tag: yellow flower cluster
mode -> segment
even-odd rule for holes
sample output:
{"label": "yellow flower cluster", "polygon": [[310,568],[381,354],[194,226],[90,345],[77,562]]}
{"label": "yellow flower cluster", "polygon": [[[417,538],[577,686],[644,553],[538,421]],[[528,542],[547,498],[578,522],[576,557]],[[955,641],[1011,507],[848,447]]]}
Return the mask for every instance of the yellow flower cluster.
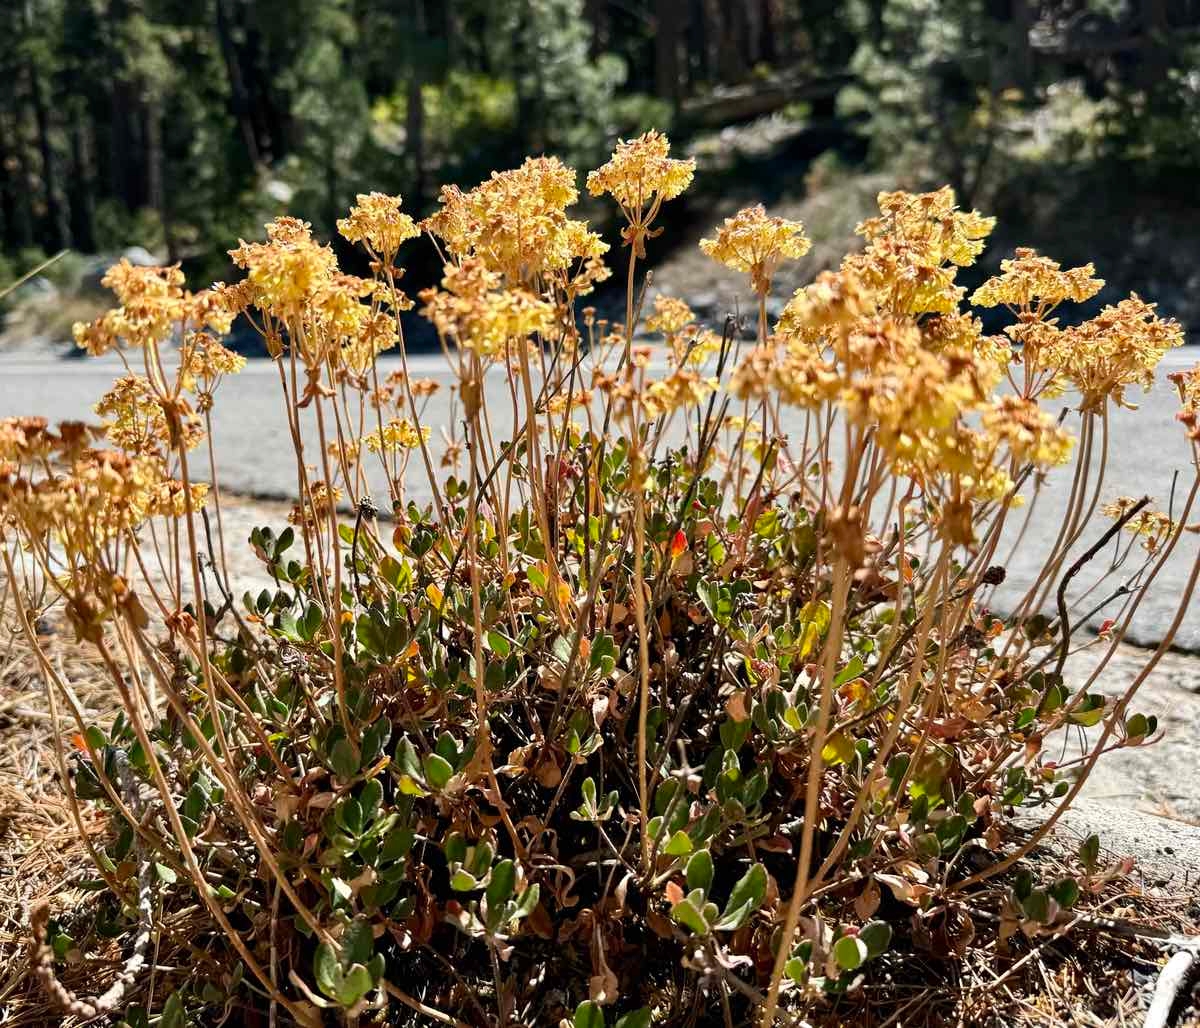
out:
{"label": "yellow flower cluster", "polygon": [[166,267],[133,266],[128,260],[123,259],[105,274],[101,284],[114,292],[120,305],[89,323],[76,323],[73,327],[73,336],[77,345],[93,356],[100,355],[123,343],[138,347],[154,346],[166,340],[177,330],[183,333],[208,329],[220,334],[228,332],[233,318],[213,290],[193,294],[183,288],[184,278],[178,266]]}
{"label": "yellow flower cluster", "polygon": [[[1156,552],[1161,544],[1180,528],[1165,512],[1154,510],[1147,507],[1134,514],[1124,525],[1124,530],[1141,538],[1143,547],[1151,553]],[[1102,515],[1116,521],[1126,516],[1138,501],[1131,497],[1122,496],[1101,508]]]}
{"label": "yellow flower cluster", "polygon": [[239,372],[245,367],[246,358],[224,346],[220,341],[208,333],[196,332],[187,338],[181,357],[180,378],[183,388],[193,391],[200,389],[204,392],[210,392],[222,376]]}
{"label": "yellow flower cluster", "polygon": [[575,294],[581,295],[604,275],[596,264],[609,247],[584,222],[568,218],[565,209],[576,202],[575,172],[553,157],[529,158],[519,168],[500,173],[494,172],[489,179],[465,193],[456,186],[443,186],[440,197],[441,209],[423,222],[421,226],[443,240],[448,251],[457,259],[479,258],[487,269],[504,276],[512,283],[531,283],[536,275],[562,277],[579,261],[585,266],[586,278]]}
{"label": "yellow flower cluster", "polygon": [[1057,421],[1051,414],[1041,409],[1034,400],[1006,393],[981,410],[981,424],[984,434],[999,444],[1003,444],[1019,464],[1028,462],[1040,467],[1047,467],[1065,464],[1069,461],[1075,440]]}
{"label": "yellow flower cluster", "polygon": [[[329,361],[338,372],[365,373],[378,354],[397,344],[395,312],[411,308],[412,302],[389,282],[340,273],[332,249],[313,240],[309,224],[290,218],[280,218],[266,226],[266,243],[245,243],[230,252],[235,264],[247,271],[246,279],[232,286],[218,286],[219,294],[231,310],[239,313],[256,307],[262,316],[261,330],[271,356],[280,357],[286,337],[312,370]],[[408,231],[407,216],[398,212],[399,199],[372,193],[359,197],[359,204],[343,222],[343,230],[367,242],[368,247],[389,247]]]}
{"label": "yellow flower cluster", "polygon": [[662,294],[654,297],[654,313],[646,319],[646,329],[651,332],[659,332],[668,338],[685,331],[690,327],[694,327],[695,315],[685,301]]}
{"label": "yellow flower cluster", "polygon": [[955,313],[965,290],[955,285],[957,269],[974,263],[994,225],[994,219],[956,209],[954,192],[946,187],[935,192],[915,195],[902,192],[882,192],[878,197],[880,216],[860,222],[855,231],[868,241],[863,253],[845,258],[841,269],[856,276],[880,308],[900,314]]}
{"label": "yellow flower cluster", "polygon": [[670,143],[665,135],[653,130],[633,140],[619,142],[610,160],[587,176],[587,187],[592,196],[611,195],[632,222],[646,208],[677,197],[687,189],[694,177],[695,159],[680,160],[669,158]]}
{"label": "yellow flower cluster", "polygon": [[509,345],[533,335],[544,336],[551,332],[555,323],[555,307],[521,287],[502,288],[500,273],[490,270],[480,258],[467,258],[460,266],[446,265],[441,289],[428,289],[421,293],[424,316],[432,322],[443,339],[488,358],[506,353]]}
{"label": "yellow flower cluster", "polygon": [[649,416],[654,419],[679,409],[696,406],[703,402],[718,386],[716,378],[704,378],[694,371],[683,368],[676,368],[664,379],[654,381],[647,385],[642,396],[642,402]]}
{"label": "yellow flower cluster", "polygon": [[703,252],[716,261],[734,270],[750,275],[752,288],[757,295],[764,296],[769,292],[771,280],[780,263],[788,259],[799,259],[811,249],[811,242],[805,235],[802,223],[768,215],[761,204],[743,209],[718,227],[715,239],[701,239],[700,246]]}
{"label": "yellow flower cluster", "polygon": [[[286,323],[297,322],[319,290],[327,285],[338,269],[332,249],[313,240],[309,223],[290,217],[280,217],[266,226],[267,242],[246,243],[243,239],[229,254],[235,265],[247,272],[246,284],[236,296],[239,308],[254,306]],[[228,294],[232,300],[236,294]]]}
{"label": "yellow flower cluster", "polygon": [[948,263],[961,267],[971,266],[983,251],[986,237],[994,230],[995,219],[981,215],[976,211],[965,212],[958,209],[954,191],[947,186],[933,192],[915,195],[902,191],[882,192],[876,196],[881,215],[863,221],[856,228],[856,233],[868,241],[869,246],[884,239],[891,246],[900,245],[909,249],[916,263],[933,268]]}
{"label": "yellow flower cluster", "polygon": [[[93,407],[94,413],[106,420],[104,428],[110,441],[130,453],[161,456],[174,447],[170,425],[162,403],[148,380],[144,376],[130,375],[119,378]],[[205,437],[200,419],[182,397],[173,402],[179,418],[180,441],[187,450],[195,449]]]}
{"label": "yellow flower cluster", "polygon": [[419,235],[419,230],[411,217],[401,211],[401,197],[373,192],[358,195],[348,217],[338,220],[337,227],[340,234],[348,241],[361,243],[374,256],[390,264],[404,242]]}
{"label": "yellow flower cluster", "polygon": [[1155,369],[1167,351],[1184,343],[1182,327],[1172,319],[1160,319],[1155,312],[1155,307],[1133,294],[1114,306],[1106,306],[1095,318],[1062,331],[1057,351],[1062,370],[1082,396],[1082,410],[1101,410],[1109,397],[1119,406],[1132,406],[1125,401],[1124,390],[1130,385],[1140,385],[1147,391],[1153,385]]}
{"label": "yellow flower cluster", "polygon": [[721,336],[709,329],[699,329],[695,315],[685,301],[659,293],[654,300],[654,311],[646,320],[646,330],[661,333],[670,348],[673,364],[677,366],[687,365],[701,368],[721,347]]}
{"label": "yellow flower cluster", "polygon": [[416,426],[408,419],[393,419],[383,426],[382,430],[370,433],[363,438],[363,443],[369,451],[376,453],[400,449],[416,449],[423,439],[427,441],[431,433],[428,426]]}
{"label": "yellow flower cluster", "polygon": [[[945,188],[929,194],[882,193],[879,198],[880,214],[857,227],[868,243],[862,252],[846,258],[837,272],[825,272],[791,299],[777,325],[777,339],[755,349],[735,372],[732,388],[739,396],[763,399],[775,394],[788,403],[810,408],[833,405],[886,455],[894,471],[919,483],[934,506],[946,537],[965,545],[972,541],[972,503],[987,501],[1015,502],[1014,481],[1020,467],[1050,467],[1068,461],[1074,439],[1038,406],[1033,395],[997,397],[994,392],[1012,355],[1007,338],[983,336],[980,320],[960,307],[964,290],[955,283],[957,271],[977,259],[994,220],[955,209],[953,192]],[[1144,352],[1149,356],[1166,336],[1143,318]],[[1012,278],[1046,266],[1024,257],[1005,271]],[[1079,274],[1066,273],[1076,296],[1086,291]],[[1108,390],[1121,377],[1108,372]]]}
{"label": "yellow flower cluster", "polygon": [[1015,310],[1030,311],[1036,303],[1041,307],[1050,309],[1067,300],[1083,302],[1095,296],[1104,285],[1104,281],[1095,277],[1095,268],[1091,263],[1064,271],[1059,263],[1028,248],[1017,248],[1014,257],[1001,261],[1001,274],[989,279],[972,294],[971,301],[975,306],[988,307],[1005,305]]}

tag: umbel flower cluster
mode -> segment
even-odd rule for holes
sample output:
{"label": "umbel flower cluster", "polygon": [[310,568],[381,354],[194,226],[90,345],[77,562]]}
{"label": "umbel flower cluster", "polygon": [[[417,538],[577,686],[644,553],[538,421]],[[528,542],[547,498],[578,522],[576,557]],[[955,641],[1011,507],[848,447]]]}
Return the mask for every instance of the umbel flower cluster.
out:
{"label": "umbel flower cluster", "polygon": [[[552,157],[533,158],[468,190],[445,186],[437,212],[418,224],[395,197],[363,194],[338,229],[365,251],[369,277],[347,274],[304,222],[282,217],[230,252],[241,279],[190,294],[177,268],[114,267],[105,278],[120,306],[75,333],[81,348],[120,353],[127,372],[96,404],[99,425],[0,420],[0,555],[23,633],[62,725],[68,800],[119,930],[138,940],[115,987],[90,998],[68,988],[57,939],[86,932],[87,909],[38,908],[36,961],[49,994],[73,1013],[117,1013],[147,1001],[201,1024],[239,1010],[263,1023],[662,1026],[833,1022],[906,1002],[916,965],[959,960],[988,935],[1014,965],[1068,914],[1104,903],[1115,879],[1089,843],[1076,867],[1045,881],[1025,861],[1106,752],[1153,741],[1157,724],[1129,706],[1190,603],[1194,569],[1173,624],[1123,696],[1092,691],[1143,598],[1189,524],[1200,479],[1193,475],[1168,512],[1103,493],[1110,409],[1130,403],[1182,330],[1135,295],[1083,321],[1071,310],[1101,290],[1096,274],[1020,249],[969,301],[1009,312],[1005,333],[986,336],[956,277],[982,253],[993,220],[958,208],[952,191],[881,194],[858,251],[796,293],[775,322],[765,307],[778,267],[808,252],[803,226],[752,206],[716,227],[703,252],[742,275],[759,308],[756,338],[743,344],[737,322],[705,327],[682,300],[661,295],[643,312],[638,274],[662,208],[689,188],[694,168],[652,133],[625,143],[585,181],[624,218],[625,321],[610,323],[579,303],[609,277],[606,242],[574,216],[578,175]],[[296,500],[289,523],[252,532],[260,582],[234,583],[212,434],[223,380],[246,363],[221,342],[236,317],[263,335],[295,454]],[[1049,474],[1074,475],[1062,530],[1003,618],[989,610],[1029,497]],[[450,382],[412,377],[403,332],[400,251],[424,234],[445,258],[441,282],[417,298],[444,348]],[[60,621],[94,652],[122,702],[117,718],[90,723],[43,627]],[[168,951],[181,923],[200,960],[164,958],[152,995],[138,976],[147,940]],[[1183,434],[1200,448],[1200,370],[1176,374]],[[1066,681],[1067,654],[1087,645],[1103,648],[1088,681]],[[1015,811],[1043,807],[1043,828],[1020,844],[1007,831]],[[959,987],[945,992],[967,1023],[987,996]],[[1064,765],[1049,741],[1071,731],[1083,748]],[[1095,569],[1091,559],[1115,539],[1119,558]],[[1117,572],[1134,584],[1106,593],[1096,583]],[[1097,541],[1090,517],[1101,509],[1114,521]],[[1099,639],[1080,632],[1090,617],[1107,619]]]}

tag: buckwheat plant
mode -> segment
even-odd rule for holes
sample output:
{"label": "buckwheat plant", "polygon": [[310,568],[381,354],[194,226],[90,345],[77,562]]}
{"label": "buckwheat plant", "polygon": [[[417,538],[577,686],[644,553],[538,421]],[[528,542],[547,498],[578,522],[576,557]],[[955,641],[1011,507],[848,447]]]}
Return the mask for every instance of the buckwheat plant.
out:
{"label": "buckwheat plant", "polygon": [[[1152,742],[1158,726],[1130,705],[1184,617],[1200,568],[1192,568],[1174,620],[1122,696],[1092,690],[1193,513],[1198,477],[1170,513],[1104,493],[1110,416],[1183,334],[1136,295],[1078,324],[1063,316],[1102,288],[1090,265],[1071,269],[1022,249],[967,300],[956,276],[982,253],[993,220],[957,209],[952,191],[881,194],[860,250],[795,294],[773,325],[766,304],[777,267],[809,249],[802,226],[751,207],[718,226],[703,251],[744,275],[760,316],[752,342],[733,321],[704,327],[681,300],[659,296],[644,313],[637,275],[662,206],[686,191],[694,170],[652,132],[620,146],[586,186],[619,205],[627,276],[625,322],[611,325],[582,304],[609,275],[606,242],[571,213],[578,175],[553,158],[534,158],[469,190],[445,186],[438,211],[418,225],[392,196],[363,195],[338,230],[367,253],[369,278],[342,273],[331,248],[289,217],[230,252],[241,279],[191,294],[177,268],[114,267],[105,278],[119,306],[75,334],[89,353],[118,352],[127,372],[97,404],[100,424],[0,421],[0,558],[64,742],[58,757],[69,804],[132,948],[122,978],[103,996],[78,997],[60,983],[48,905],[35,912],[36,965],[52,997],[73,1013],[119,1012],[139,1000],[146,945],[185,917],[192,946],[211,957],[159,972],[164,1019],[265,1016],[269,1023],[640,1026],[841,1020],[873,983],[899,980],[914,948],[961,959],[985,910],[1014,943],[1055,929],[1067,908],[1095,904],[1109,879],[1089,842],[1074,873],[1044,881],[1026,859],[1107,751]],[[220,342],[236,317],[255,326],[273,362],[295,458],[296,504],[288,522],[233,540],[224,529],[211,427],[223,414],[219,385],[245,363]],[[431,425],[425,411],[438,383],[412,378],[399,314],[415,305],[400,289],[399,251],[423,233],[445,258],[441,284],[416,298],[454,373],[450,420]],[[988,610],[1026,499],[1049,474],[1072,476],[1064,525],[1005,617]],[[95,650],[121,702],[116,718],[89,723],[41,625],[57,620]],[[249,544],[269,585],[236,598],[228,548]],[[1200,369],[1177,375],[1183,432],[1200,447]],[[1086,681],[1064,679],[1068,654],[1088,645],[1105,651]],[[1063,765],[1047,755],[1047,739],[1081,730],[1083,753]],[[1019,846],[1006,831],[1013,814],[1043,807],[1041,826]],[[985,336],[971,305],[1008,311],[1005,334]],[[1118,571],[1129,584],[1096,603],[1095,584]],[[1098,552],[1123,537],[1123,559],[1091,571]],[[89,809],[107,816],[106,835],[86,830]],[[1096,614],[1108,619],[1098,639],[1079,631]],[[1113,526],[1086,538],[1101,505]]]}

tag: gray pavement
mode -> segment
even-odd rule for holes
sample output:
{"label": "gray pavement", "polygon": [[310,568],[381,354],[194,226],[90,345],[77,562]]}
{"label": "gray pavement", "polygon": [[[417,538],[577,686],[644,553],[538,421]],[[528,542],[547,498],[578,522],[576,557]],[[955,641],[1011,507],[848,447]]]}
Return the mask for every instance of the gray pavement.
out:
{"label": "gray pavement", "polygon": [[[295,494],[295,467],[273,362],[252,359],[245,371],[224,381],[217,394],[214,438],[222,487],[241,493],[268,498],[287,498]],[[1102,499],[1149,493],[1165,506],[1176,471],[1179,475],[1178,497],[1191,480],[1190,451],[1174,413],[1178,410],[1173,387],[1164,379],[1167,371],[1193,365],[1200,356],[1200,349],[1186,348],[1168,355],[1151,394],[1130,393],[1140,411],[1116,411],[1111,418],[1112,445]],[[81,417],[122,370],[116,358],[66,359],[26,352],[0,356],[0,416],[37,413],[53,420]],[[1069,473],[1052,475],[1035,507],[1029,529],[1009,565],[1009,583],[995,596],[996,609],[1004,609],[1033,574],[1059,529],[1069,487]],[[1137,613],[1129,638],[1144,645],[1158,643],[1172,618],[1200,544],[1198,535],[1186,535]],[[427,409],[424,421],[433,427],[432,447],[441,448],[441,427],[450,415],[449,390],[452,378],[441,355],[419,355],[411,360],[413,377],[432,377],[444,384]],[[500,440],[512,430],[508,387],[500,374],[489,375],[485,385],[498,418],[493,428]],[[1187,649],[1200,650],[1200,601],[1194,601],[1175,641]],[[410,494],[419,500],[428,494],[428,485],[414,460],[410,477]],[[1103,532],[1109,522],[1098,517],[1082,538],[1075,552],[1080,552]],[[315,430],[310,425],[305,440],[311,459],[317,457]],[[381,480],[371,481],[377,496],[387,495]],[[1078,581],[1082,592],[1095,578],[1085,574]],[[393,358],[382,362],[389,371],[400,367]],[[1189,519],[1200,522],[1200,508]]]}

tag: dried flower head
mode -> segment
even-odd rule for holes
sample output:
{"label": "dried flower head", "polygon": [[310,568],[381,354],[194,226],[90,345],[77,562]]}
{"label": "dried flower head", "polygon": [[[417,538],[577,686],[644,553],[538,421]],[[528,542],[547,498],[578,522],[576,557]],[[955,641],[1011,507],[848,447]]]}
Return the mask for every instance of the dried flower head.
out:
{"label": "dried flower head", "polygon": [[685,330],[695,322],[695,315],[685,301],[662,294],[657,294],[654,299],[654,313],[646,320],[646,329],[651,332],[659,332],[668,338]]}
{"label": "dried flower head", "polygon": [[94,357],[122,344],[139,347],[151,347],[163,342],[177,332],[181,334],[209,329],[221,336],[230,330],[233,315],[220,301],[219,295],[211,290],[193,294],[183,288],[184,278],[179,266],[163,267],[134,266],[125,258],[107,271],[100,282],[112,291],[121,305],[89,323],[76,323],[73,327],[73,336],[77,345]]}
{"label": "dried flower head", "polygon": [[373,192],[368,194],[359,194],[348,216],[337,221],[338,232],[348,241],[362,243],[370,252],[390,265],[401,245],[406,241],[419,235],[419,230],[411,217],[400,211],[402,197]]}
{"label": "dried flower head", "polygon": [[989,279],[974,292],[970,301],[977,306],[990,307],[1005,305],[1016,310],[1030,310],[1037,303],[1045,312],[1064,301],[1084,302],[1097,294],[1104,285],[1104,281],[1095,277],[1095,268],[1091,263],[1064,271],[1059,263],[1028,248],[1017,248],[1014,257],[1001,261],[1001,274]]}
{"label": "dried flower head", "polygon": [[[528,282],[536,275],[564,273],[577,262],[597,262],[609,247],[585,223],[567,218],[566,209],[578,199],[574,171],[553,157],[528,158],[518,169],[497,173],[467,193],[454,186],[444,186],[440,195],[442,209],[423,221],[422,226],[442,239],[450,253],[462,260],[471,257],[481,259],[487,268],[515,282]],[[588,288],[588,282],[598,281],[600,272],[594,268],[581,288]]]}
{"label": "dried flower head", "polygon": [[442,337],[464,349],[472,350],[484,356],[495,356],[505,352],[509,344],[533,335],[544,335],[553,328],[556,311],[552,305],[519,287],[502,289],[500,274],[490,270],[479,258],[469,258],[459,266],[446,265],[441,288],[422,291],[423,313],[434,325]]}
{"label": "dried flower head", "polygon": [[266,226],[267,241],[251,243],[240,240],[239,246],[229,252],[234,264],[248,273],[244,295],[236,297],[285,322],[294,322],[301,316],[306,306],[337,272],[336,258],[329,247],[317,243],[312,237],[310,224],[291,217],[280,217]]}
{"label": "dried flower head", "polygon": [[[1157,552],[1160,545],[1179,529],[1179,525],[1163,512],[1144,507],[1132,515],[1124,525],[1124,530],[1141,538],[1142,546],[1151,553]],[[1139,501],[1129,496],[1122,496],[1100,508],[1103,515],[1114,520],[1119,520],[1126,517]]]}
{"label": "dried flower head", "polygon": [[1062,331],[1055,353],[1062,370],[1082,395],[1081,409],[1099,410],[1110,396],[1117,405],[1131,407],[1124,397],[1126,387],[1139,384],[1147,391],[1153,385],[1155,369],[1168,349],[1183,345],[1183,330],[1177,321],[1157,317],[1155,307],[1134,294],[1113,306],[1106,306],[1095,318]]}
{"label": "dried flower head", "polygon": [[700,248],[712,259],[734,270],[750,274],[752,289],[760,296],[768,293],[774,273],[782,261],[803,257],[811,247],[811,242],[805,235],[802,223],[768,215],[761,204],[743,209],[720,226],[714,239],[701,239]]}
{"label": "dried flower head", "polygon": [[1189,439],[1200,442],[1200,364],[1188,370],[1173,372],[1169,377],[1178,389],[1181,404],[1181,408],[1176,418],[1184,425]]}

